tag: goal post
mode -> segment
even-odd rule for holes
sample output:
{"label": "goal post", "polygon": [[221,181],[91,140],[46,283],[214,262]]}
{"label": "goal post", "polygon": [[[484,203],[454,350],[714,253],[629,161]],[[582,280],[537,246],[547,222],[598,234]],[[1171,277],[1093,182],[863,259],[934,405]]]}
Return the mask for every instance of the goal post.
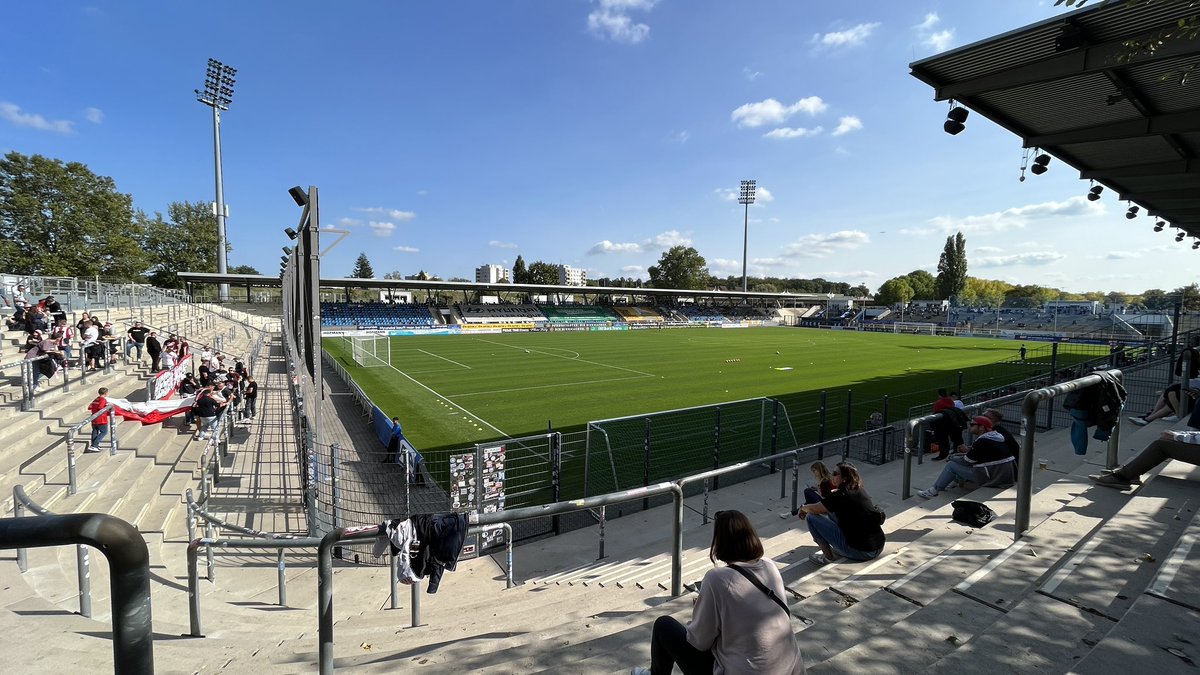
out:
{"label": "goal post", "polygon": [[389,336],[372,335],[370,336],[356,336],[350,337],[352,359],[357,366],[365,368],[391,366],[390,340]]}

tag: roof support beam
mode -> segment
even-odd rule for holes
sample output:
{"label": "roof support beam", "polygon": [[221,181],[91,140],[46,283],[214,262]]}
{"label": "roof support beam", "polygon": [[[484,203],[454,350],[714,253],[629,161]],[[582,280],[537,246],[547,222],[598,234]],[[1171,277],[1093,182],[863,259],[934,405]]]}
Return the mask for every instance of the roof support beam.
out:
{"label": "roof support beam", "polygon": [[[1121,39],[1098,44],[999,72],[935,88],[937,101],[960,98],[1031,84],[1053,81],[1071,76],[1148,63],[1195,52],[1195,45],[1192,40],[1182,39],[1167,40],[1152,53],[1140,52],[1123,61],[1118,60],[1128,53],[1127,42],[1153,39],[1163,30],[1173,28],[1174,24],[1168,24],[1159,29]],[[932,79],[914,69],[914,74],[932,84]]]}
{"label": "roof support beam", "polygon": [[1190,174],[1200,173],[1200,161],[1194,160],[1174,160],[1172,161],[1114,167],[1081,172],[1080,177],[1084,180],[1104,180],[1112,178],[1131,177],[1142,177],[1185,173]]}
{"label": "roof support beam", "polygon": [[1048,134],[1028,137],[1024,141],[1024,147],[1055,147],[1069,144],[1095,142],[1160,135],[1191,132],[1200,129],[1200,109],[1190,110],[1080,128]]}

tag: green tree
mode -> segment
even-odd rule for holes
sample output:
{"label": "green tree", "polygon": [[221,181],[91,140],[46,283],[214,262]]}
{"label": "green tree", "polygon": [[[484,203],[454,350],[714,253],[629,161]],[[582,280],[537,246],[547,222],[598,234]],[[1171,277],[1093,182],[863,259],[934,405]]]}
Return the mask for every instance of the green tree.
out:
{"label": "green tree", "polygon": [[938,264],[938,274],[936,278],[936,287],[937,299],[945,299],[954,298],[961,295],[966,285],[967,271],[967,260],[965,248],[965,237],[959,231],[956,235],[948,237]]}
{"label": "green tree", "polygon": [[1128,295],[1117,291],[1113,291],[1103,296],[1102,301],[1111,307],[1132,304]]}
{"label": "green tree", "polygon": [[522,256],[518,254],[514,263],[512,274],[512,281],[516,284],[524,284],[531,283],[529,280],[529,274],[524,260]]}
{"label": "green tree", "polygon": [[908,282],[914,293],[914,299],[919,300],[931,300],[936,298],[936,281],[932,274],[924,270],[917,269],[902,277]]}
{"label": "green tree", "polygon": [[0,158],[0,267],[13,273],[55,276],[92,276],[100,274],[116,280],[141,279],[148,266],[148,257],[139,245],[139,223],[134,220],[131,195],[117,192],[113,178],[95,175],[85,164],[52,159],[39,155],[29,156],[13,151]]}
{"label": "green tree", "polygon": [[648,272],[652,285],[657,288],[702,289],[709,283],[710,276],[705,260],[694,247],[678,245],[664,252],[657,264],[648,268]]}
{"label": "green tree", "polygon": [[389,280],[401,280],[404,278],[402,273],[398,270],[393,270],[395,271],[388,272],[384,274],[383,278]]}
{"label": "green tree", "polygon": [[1183,311],[1192,312],[1200,310],[1200,285],[1193,283],[1192,284],[1175,289],[1172,294],[1179,299],[1182,305],[1181,308]]}
{"label": "green tree", "polygon": [[1164,290],[1155,288],[1146,290],[1142,294],[1142,304],[1146,309],[1153,310],[1165,310],[1173,307],[1173,300]]}
{"label": "green tree", "polygon": [[350,274],[350,278],[369,279],[374,277],[374,273],[372,267],[366,254],[362,251],[357,259],[353,269]]}
{"label": "green tree", "polygon": [[227,268],[227,273],[232,274],[260,275],[260,272],[252,266],[243,264]]}
{"label": "green tree", "polygon": [[559,281],[558,266],[539,260],[530,264],[526,273],[526,281],[521,283],[545,285],[556,285]]}
{"label": "green tree", "polygon": [[183,288],[183,283],[178,279],[177,272],[182,271],[215,273],[218,268],[217,253],[218,243],[216,218],[207,202],[170,202],[167,211],[167,221],[160,212],[151,217],[139,211],[136,216],[142,236],[142,246],[149,258],[148,280],[154,285],[166,288]]}
{"label": "green tree", "polygon": [[860,284],[849,289],[849,295],[856,297],[866,297],[871,295],[869,287],[864,284]]}
{"label": "green tree", "polygon": [[893,306],[897,304],[906,304],[914,298],[914,292],[907,280],[902,277],[897,277],[886,281],[882,284],[875,296],[875,303],[884,306]]}

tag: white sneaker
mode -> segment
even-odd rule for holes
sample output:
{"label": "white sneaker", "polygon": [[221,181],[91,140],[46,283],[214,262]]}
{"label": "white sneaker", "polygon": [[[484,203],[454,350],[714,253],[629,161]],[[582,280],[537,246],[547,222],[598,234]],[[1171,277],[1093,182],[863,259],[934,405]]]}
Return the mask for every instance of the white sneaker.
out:
{"label": "white sneaker", "polygon": [[934,498],[938,495],[939,491],[935,487],[931,487],[924,490],[918,490],[916,494],[923,498],[929,499]]}
{"label": "white sneaker", "polygon": [[1178,422],[1180,418],[1177,416],[1173,415],[1162,418],[1163,421],[1169,423],[1174,423]]}
{"label": "white sneaker", "polygon": [[836,562],[842,558],[828,558],[821,552],[810,554],[809,560],[819,566],[823,566],[830,563]]}

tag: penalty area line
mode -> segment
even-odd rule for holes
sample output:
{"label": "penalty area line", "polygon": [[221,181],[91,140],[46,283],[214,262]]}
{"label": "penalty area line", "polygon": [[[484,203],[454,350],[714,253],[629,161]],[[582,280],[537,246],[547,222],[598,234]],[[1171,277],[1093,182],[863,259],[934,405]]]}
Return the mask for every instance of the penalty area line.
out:
{"label": "penalty area line", "polygon": [[474,419],[503,436],[511,439],[510,435],[485,420],[477,415],[450,400],[450,399],[401,370],[390,364],[388,366],[404,377],[431,393],[435,396],[451,405],[456,406],[470,417]]}
{"label": "penalty area line", "polygon": [[644,377],[655,377],[652,375],[635,375],[635,376],[612,378],[587,381],[559,383],[505,389],[463,393],[457,394],[446,397],[451,399],[461,397],[498,394],[503,393],[561,387],[569,387],[592,384],[640,379],[644,379]]}

